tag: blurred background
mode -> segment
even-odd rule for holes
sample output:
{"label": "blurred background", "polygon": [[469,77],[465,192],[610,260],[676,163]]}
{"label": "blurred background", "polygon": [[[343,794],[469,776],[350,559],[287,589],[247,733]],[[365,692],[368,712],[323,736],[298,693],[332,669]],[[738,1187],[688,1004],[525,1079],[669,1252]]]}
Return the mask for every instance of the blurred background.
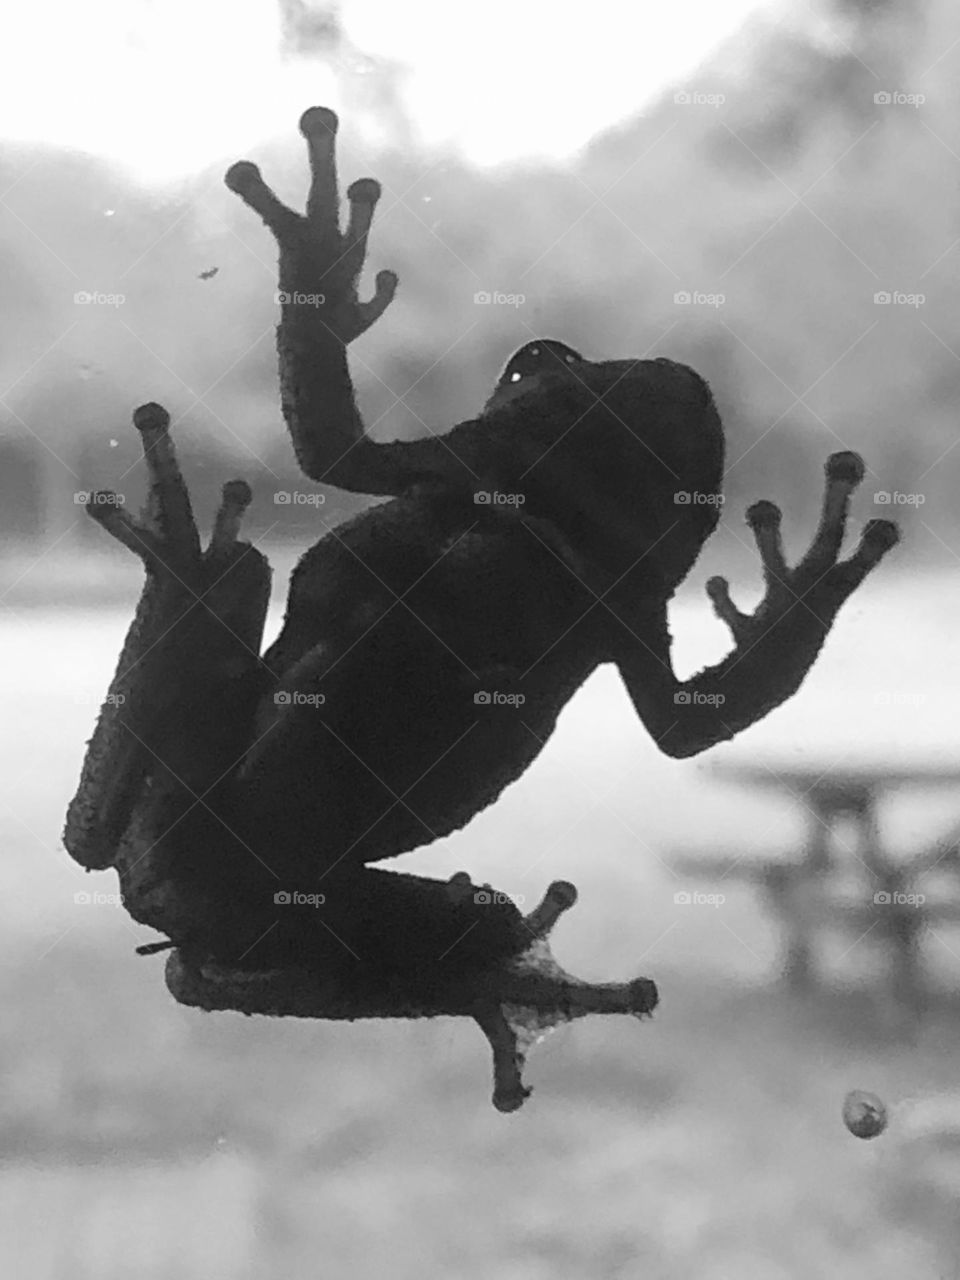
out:
{"label": "blurred background", "polygon": [[[946,0],[725,0],[593,5],[292,0],[19,5],[0,48],[0,630],[4,734],[0,1160],[0,1272],[22,1278],[483,1277],[488,1280],[960,1276],[960,1094],[958,1064],[960,745],[958,397],[960,390],[960,11]],[[133,956],[152,936],[118,908],[114,873],[86,878],[60,845],[61,819],[140,588],[139,567],[83,514],[86,492],[111,487],[134,509],[144,493],[130,411],[149,399],[167,405],[199,518],[209,520],[223,479],[243,475],[257,495],[245,528],[276,567],[271,634],[280,624],[286,576],[300,551],[364,502],[301,482],[281,421],[275,376],[275,260],[269,235],[221,182],[229,162],[254,158],[282,198],[302,200],[307,171],[296,119],[312,103],[339,109],[341,179],[375,174],[383,184],[368,267],[398,270],[401,290],[390,312],[351,352],[363,412],[376,438],[412,437],[475,415],[508,355],[533,337],[556,336],[595,358],[666,355],[690,363],[711,382],[727,428],[724,518],[672,613],[680,676],[726,653],[729,637],[705,606],[704,581],[722,571],[743,609],[760,598],[760,573],[742,511],[760,496],[782,505],[788,551],[799,556],[815,526],[827,454],[855,448],[869,465],[852,523],[893,515],[904,541],[846,607],[801,694],[732,744],[685,763],[659,757],[612,669],[599,670],[572,702],[535,767],[465,831],[406,858],[407,869],[445,877],[462,869],[533,906],[553,878],[572,879],[581,896],[552,941],[563,967],[593,981],[652,975],[663,1000],[652,1023],[583,1021],[547,1038],[527,1067],[535,1095],[516,1116],[491,1109],[489,1049],[472,1023],[284,1024],[179,1008],[164,991],[161,958]],[[842,1127],[841,1103],[850,1088],[875,1089],[891,1108],[887,1133],[862,1143]]]}

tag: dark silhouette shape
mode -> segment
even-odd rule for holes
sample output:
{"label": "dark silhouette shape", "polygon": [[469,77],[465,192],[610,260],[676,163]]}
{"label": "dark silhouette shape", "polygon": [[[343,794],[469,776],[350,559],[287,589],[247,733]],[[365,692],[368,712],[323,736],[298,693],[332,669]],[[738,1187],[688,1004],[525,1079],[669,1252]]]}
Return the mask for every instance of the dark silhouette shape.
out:
{"label": "dark silhouette shape", "polygon": [[352,184],[347,232],[339,231],[333,112],[313,108],[302,119],[313,175],[305,217],[284,207],[248,162],[232,166],[226,183],[266,220],[280,247],[279,358],[283,410],[301,468],[314,481],[393,499],[328,532],[301,560],[291,579],[285,625],[276,643],[260,657],[270,571],[264,556],[236,536],[252,493],[242,480],[226,484],[209,547],[202,546],[161,406],[145,405],[134,414],[150,476],[150,498],[139,521],[98,493],[89,513],[146,562],[147,582],[69,812],[65,840],[72,855],[89,868],[117,867],[128,911],[172,940],[166,980],[177,999],[204,1007],[321,1017],[472,1015],[494,1045],[496,1106],[513,1110],[527,1093],[519,1077],[526,1045],[545,1024],[589,1012],[650,1013],[658,999],[652,981],[590,986],[568,977],[552,961],[543,939],[576,892],[560,881],[526,918],[506,896],[471,884],[464,872],[445,883],[369,867],[459,828],[524,772],[549,736],[565,703],[600,662],[616,661],[639,714],[665,752],[684,757],[732,736],[793,694],[810,667],[839,607],[898,536],[890,522],[871,521],[851,558],[837,562],[851,493],[864,473],[856,454],[835,454],[828,462],[823,518],[810,550],[794,570],[783,562],[777,507],[761,502],[748,512],[768,580],[765,599],[749,617],[733,607],[722,578],[707,585],[716,610],[732,630],[736,647],[722,663],[680,683],[670,667],[666,605],[716,523],[723,455],[722,429],[709,389],[692,370],[665,359],[591,362],[555,339],[530,342],[512,357],[481,416],[436,437],[380,445],[367,436],[354,399],[345,348],[380,316],[397,288],[392,272],[379,272],[374,299],[360,303],[356,290],[379,186],[369,178]]}

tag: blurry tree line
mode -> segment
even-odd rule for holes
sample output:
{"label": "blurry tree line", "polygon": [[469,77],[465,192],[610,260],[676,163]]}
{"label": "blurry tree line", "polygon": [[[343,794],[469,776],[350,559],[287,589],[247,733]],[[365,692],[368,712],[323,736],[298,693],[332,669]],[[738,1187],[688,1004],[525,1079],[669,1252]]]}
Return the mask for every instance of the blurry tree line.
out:
{"label": "blurry tree line", "polygon": [[[960,266],[960,164],[959,11],[947,0],[927,4],[837,1],[820,5],[818,22],[753,26],[692,78],[638,117],[600,136],[566,168],[518,165],[480,172],[453,155],[425,154],[403,115],[398,68],[386,67],[345,98],[339,153],[343,183],[370,172],[384,183],[369,265],[397,269],[402,287],[390,312],[353,350],[353,372],[365,418],[377,438],[411,437],[473,416],[511,351],[534,336],[557,336],[596,358],[666,354],[693,364],[713,385],[729,433],[727,495],[736,510],[763,493],[800,518],[811,518],[822,460],[834,448],[857,447],[871,464],[867,490],[922,496],[895,513],[914,528],[913,554],[950,558],[959,523],[951,499],[960,471],[955,408],[960,390],[960,312],[953,303]],[[319,491],[298,474],[279,413],[274,344],[275,255],[268,234],[222,183],[222,167],[163,192],[138,189],[119,170],[88,156],[8,147],[0,152],[0,263],[5,287],[0,329],[0,518],[3,546],[90,537],[75,495],[108,486],[138,504],[142,485],[130,411],[152,399],[169,407],[202,516],[213,508],[221,481],[237,473],[252,481],[257,497],[250,529],[269,539],[298,538],[317,528],[316,505],[274,496]],[[283,198],[302,203],[307,165],[296,135],[251,154]],[[336,33],[298,0],[286,0],[292,26],[289,56],[345,57]],[[335,520],[357,508],[358,499],[330,491],[323,495],[322,519]]]}

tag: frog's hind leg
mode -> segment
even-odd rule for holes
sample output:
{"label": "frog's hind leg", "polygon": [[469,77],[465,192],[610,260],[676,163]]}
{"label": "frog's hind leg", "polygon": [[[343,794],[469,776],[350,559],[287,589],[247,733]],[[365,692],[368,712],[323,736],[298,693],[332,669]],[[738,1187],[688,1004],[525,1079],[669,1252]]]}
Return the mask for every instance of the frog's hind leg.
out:
{"label": "frog's hind leg", "polygon": [[135,411],[134,424],[141,434],[149,479],[148,504],[139,519],[127,513],[113,494],[93,493],[86,510],[98,523],[145,562],[146,581],[83,764],[80,786],[68,809],[64,840],[70,854],[89,870],[110,866],[152,779],[174,780],[187,794],[208,789],[244,753],[246,721],[252,721],[253,704],[268,676],[258,657],[269,594],[270,572],[266,559],[249,544],[236,540],[241,519],[252,495],[242,480],[226,483],[209,547],[204,551],[169,432],[169,415],[158,405],[148,404]]}

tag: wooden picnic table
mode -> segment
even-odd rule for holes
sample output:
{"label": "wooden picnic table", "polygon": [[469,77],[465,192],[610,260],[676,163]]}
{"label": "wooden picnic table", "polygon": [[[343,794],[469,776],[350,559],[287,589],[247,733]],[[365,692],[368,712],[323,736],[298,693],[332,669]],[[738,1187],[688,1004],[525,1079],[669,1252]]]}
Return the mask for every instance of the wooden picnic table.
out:
{"label": "wooden picnic table", "polygon": [[[878,811],[880,799],[893,789],[915,786],[955,788],[960,799],[960,769],[931,765],[887,766],[820,763],[801,767],[762,762],[750,764],[718,764],[711,771],[716,779],[752,790],[773,790],[800,805],[806,813],[806,836],[797,858],[756,860],[733,854],[725,871],[721,871],[723,856],[681,855],[673,860],[678,871],[749,881],[760,888],[778,916],[786,934],[785,979],[796,988],[809,988],[816,979],[814,952],[818,926],[840,923],[858,938],[869,933],[892,948],[894,993],[899,1001],[916,1001],[921,985],[918,949],[919,936],[931,920],[960,920],[960,831],[908,858],[887,847],[879,834]],[[920,876],[938,866],[955,873],[956,891],[917,906],[913,887]],[[831,880],[855,870],[859,862],[866,891],[852,901],[832,892]],[[851,825],[853,840],[837,853],[837,827],[842,820]]]}

